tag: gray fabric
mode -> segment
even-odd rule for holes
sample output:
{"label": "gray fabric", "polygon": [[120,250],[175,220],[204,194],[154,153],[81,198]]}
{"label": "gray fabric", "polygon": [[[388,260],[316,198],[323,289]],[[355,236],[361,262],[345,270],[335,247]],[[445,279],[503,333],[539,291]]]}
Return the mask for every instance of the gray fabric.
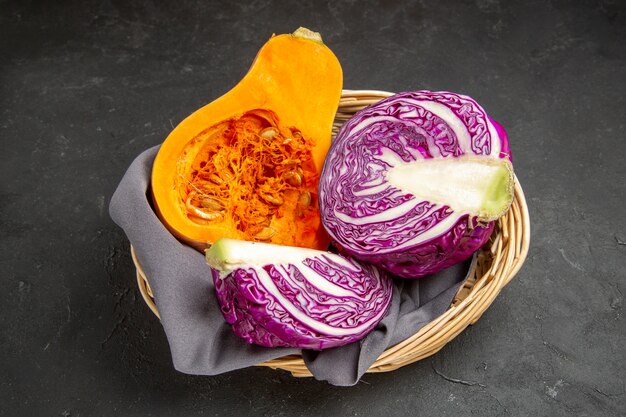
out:
{"label": "gray fabric", "polygon": [[[299,353],[299,349],[277,348],[265,348],[248,344],[233,334],[229,326],[224,320],[214,296],[210,270],[202,254],[182,244],[170,234],[155,215],[148,197],[152,166],[158,147],[154,147],[140,154],[129,168],[113,196],[110,205],[110,216],[124,231],[133,246],[150,283],[170,347],[174,366],[179,371],[190,374],[213,375],[254,365],[260,362],[289,354]],[[405,339],[446,310],[460,283],[466,275],[470,265],[469,261],[444,270],[436,275],[416,280],[396,280],[390,311],[373,332],[361,341],[342,347],[320,351],[301,351],[307,366],[317,379],[344,386],[354,385],[368,368],[385,349]]]}

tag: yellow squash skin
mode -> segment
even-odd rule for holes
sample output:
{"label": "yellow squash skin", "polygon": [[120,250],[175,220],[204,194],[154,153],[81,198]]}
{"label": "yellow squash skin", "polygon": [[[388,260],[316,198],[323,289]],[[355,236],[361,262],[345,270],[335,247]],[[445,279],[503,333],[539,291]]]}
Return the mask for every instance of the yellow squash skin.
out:
{"label": "yellow squash skin", "polygon": [[[332,51],[323,44],[319,35],[302,28],[292,34],[285,34],[271,37],[258,53],[249,71],[237,85],[224,95],[194,112],[180,123],[169,135],[163,143],[154,162],[152,177],[153,199],[157,213],[168,229],[180,240],[200,250],[221,237],[262,241],[284,245],[326,249],[330,241],[321,224],[317,204],[317,177],[321,171],[325,157],[330,145],[332,125],[341,94],[342,84],[341,66]],[[200,190],[190,182],[197,167],[199,155],[210,145],[201,141],[211,141],[211,131],[224,131],[222,127],[250,114],[262,114],[261,121],[273,120],[281,134],[276,138],[285,141],[296,130],[306,139],[308,159],[303,165],[305,180],[298,190],[289,189],[294,177],[288,178],[287,190],[278,197],[284,204],[269,204],[261,209],[272,212],[263,229],[255,226],[254,233],[246,226],[252,220],[236,220],[232,214],[247,196],[258,191],[254,189],[241,193],[231,185],[228,201],[220,200],[226,207],[220,218],[199,220],[189,214],[189,204],[199,204],[196,197],[185,197]],[[311,206],[304,215],[297,204],[309,196]],[[274,183],[263,180],[266,188],[270,189]],[[259,197],[255,195],[256,201],[267,202]],[[282,178],[291,173],[282,172]]]}

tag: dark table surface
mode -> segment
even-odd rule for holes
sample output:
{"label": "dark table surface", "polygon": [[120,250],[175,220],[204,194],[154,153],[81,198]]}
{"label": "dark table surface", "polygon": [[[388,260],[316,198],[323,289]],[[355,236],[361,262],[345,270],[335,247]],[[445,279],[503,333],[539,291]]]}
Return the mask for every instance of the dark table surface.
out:
{"label": "dark table surface", "polygon": [[[399,416],[410,415],[625,416],[626,332],[623,303],[626,284],[626,5],[618,1],[570,1],[318,2],[257,1],[248,3],[192,1],[102,1],[48,3],[0,1],[0,266],[0,416],[164,416],[168,415],[263,416]],[[161,142],[173,126],[193,110],[228,90],[244,75],[256,52],[271,34],[290,32],[301,25],[320,31],[343,65],[345,88],[395,91],[420,89],[449,90],[471,95],[508,129],[517,174],[527,194],[532,224],[532,243],[526,265],[476,325],[470,327],[435,356],[387,374],[368,374],[355,387],[339,388],[310,379],[295,379],[285,372],[256,367],[213,377],[188,376],[174,371],[163,329],[139,296],[125,234],[108,218],[108,201],[130,161],[143,150]],[[447,380],[441,375],[474,383],[467,385]]]}

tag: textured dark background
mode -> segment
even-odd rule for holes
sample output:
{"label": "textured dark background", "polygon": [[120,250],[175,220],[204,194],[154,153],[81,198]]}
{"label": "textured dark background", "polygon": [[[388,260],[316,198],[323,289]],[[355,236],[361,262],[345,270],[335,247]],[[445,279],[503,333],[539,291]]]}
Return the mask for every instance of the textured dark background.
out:
{"label": "textured dark background", "polygon": [[[612,1],[381,1],[321,2],[253,1],[247,5],[228,2],[192,1],[106,1],[0,2],[0,416],[198,416],[402,416],[407,415],[616,416],[625,414],[626,335],[624,300],[626,285],[626,2]],[[160,142],[185,115],[231,88],[245,73],[255,53],[271,34],[289,32],[301,25],[320,31],[343,64],[345,87],[389,90],[444,89],[470,94],[508,129],[518,176],[527,194],[532,224],[532,244],[526,266],[479,321],[433,357],[391,373],[368,375],[354,388],[338,388],[309,379],[295,379],[283,372],[255,367],[215,377],[191,377],[173,371],[163,330],[139,297],[125,236],[108,218],[107,207],[111,195],[129,163],[141,151]],[[440,375],[472,382],[470,386],[450,381]]]}

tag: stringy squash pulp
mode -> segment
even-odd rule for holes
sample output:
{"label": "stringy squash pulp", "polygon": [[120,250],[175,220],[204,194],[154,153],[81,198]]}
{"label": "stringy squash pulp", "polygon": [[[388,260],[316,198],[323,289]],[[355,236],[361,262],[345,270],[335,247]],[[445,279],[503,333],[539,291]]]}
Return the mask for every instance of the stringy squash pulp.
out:
{"label": "stringy squash pulp", "polygon": [[155,160],[152,177],[152,191],[157,212],[165,225],[180,239],[201,250],[221,237],[274,243],[284,245],[326,249],[329,240],[321,225],[317,200],[317,184],[324,159],[330,145],[332,124],[341,93],[342,73],[338,60],[322,42],[320,35],[301,28],[293,34],[274,36],[261,49],[248,73],[231,91],[193,113],[174,129],[163,144]]}

